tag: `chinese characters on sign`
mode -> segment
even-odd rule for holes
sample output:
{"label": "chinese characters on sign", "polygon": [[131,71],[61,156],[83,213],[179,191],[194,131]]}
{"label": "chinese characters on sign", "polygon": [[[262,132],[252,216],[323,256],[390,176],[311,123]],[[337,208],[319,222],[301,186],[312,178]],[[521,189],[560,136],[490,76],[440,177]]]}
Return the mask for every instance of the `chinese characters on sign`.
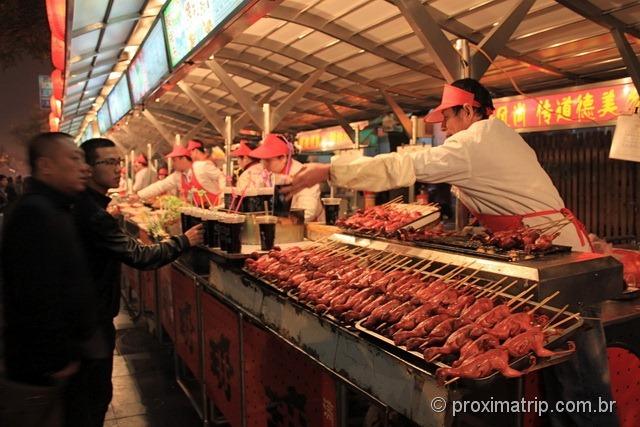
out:
{"label": "chinese characters on sign", "polygon": [[640,98],[632,82],[599,87],[595,87],[561,93],[533,95],[526,97],[518,97],[504,100],[498,99],[494,100],[495,116],[515,129],[547,128],[558,125],[609,125],[619,114],[632,112],[634,107],[640,106]]}
{"label": "chinese characters on sign", "polygon": [[230,355],[230,340],[222,334],[220,334],[220,338],[217,342],[212,339],[209,340],[210,350],[210,370],[218,379],[218,388],[223,389],[227,401],[231,401],[231,391],[232,393],[231,381],[234,371]]}

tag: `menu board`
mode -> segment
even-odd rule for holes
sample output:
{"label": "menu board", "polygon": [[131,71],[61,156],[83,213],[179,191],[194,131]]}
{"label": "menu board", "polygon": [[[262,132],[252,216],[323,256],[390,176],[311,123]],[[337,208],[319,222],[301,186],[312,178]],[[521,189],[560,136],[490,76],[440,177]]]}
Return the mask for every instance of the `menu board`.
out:
{"label": "menu board", "polygon": [[119,82],[116,84],[107,98],[107,101],[111,118],[113,123],[117,123],[132,107],[126,75],[123,75]]}
{"label": "menu board", "polygon": [[138,103],[145,95],[159,83],[163,76],[169,73],[169,68],[167,59],[162,25],[162,21],[158,20],[143,43],[135,58],[133,60],[128,70],[128,75],[131,87],[132,98],[134,103]]}
{"label": "menu board", "polygon": [[100,133],[104,134],[111,128],[112,124],[111,120],[108,106],[106,102],[105,102],[100,109],[97,114],[98,125]]}
{"label": "menu board", "polygon": [[170,0],[163,11],[168,43],[171,66],[175,66],[182,60],[202,41],[215,29],[237,10],[247,0]]}

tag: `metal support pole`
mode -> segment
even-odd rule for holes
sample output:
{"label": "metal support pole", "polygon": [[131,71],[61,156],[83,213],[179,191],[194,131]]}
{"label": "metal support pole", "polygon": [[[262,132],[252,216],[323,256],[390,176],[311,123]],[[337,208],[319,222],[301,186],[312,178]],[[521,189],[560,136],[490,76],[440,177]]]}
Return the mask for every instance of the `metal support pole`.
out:
{"label": "metal support pole", "polygon": [[269,103],[264,103],[262,106],[262,112],[263,122],[262,131],[263,129],[262,135],[263,140],[270,133],[272,129],[271,116],[271,108]]}
{"label": "metal support pole", "polygon": [[259,110],[249,94],[236,83],[215,59],[206,62],[206,63],[225,87],[236,99],[244,111],[249,115],[256,125],[264,131],[263,126],[264,124],[262,114]]}
{"label": "metal support pole", "polygon": [[[472,65],[469,59],[469,47],[467,39],[458,39],[455,43],[455,48],[459,51],[462,58],[460,65],[459,78],[466,78],[470,76],[472,72]],[[460,201],[456,196],[455,211],[455,227],[458,231],[468,224],[467,223],[468,211],[464,205]]]}
{"label": "metal support pole", "polygon": [[611,32],[621,56],[627,68],[630,77],[631,77],[636,89],[640,92],[640,62],[637,55],[627,39],[624,32],[618,28],[611,31]]}
{"label": "metal support pole", "polygon": [[[411,132],[410,145],[417,145],[417,123],[418,117],[414,115],[411,118]],[[415,183],[409,186],[408,190],[408,203],[415,203]]]}
{"label": "metal support pole", "polygon": [[202,101],[200,95],[184,82],[178,82],[177,85],[180,90],[187,96],[200,112],[215,129],[222,135],[224,132],[224,123],[222,119],[207,105]]}
{"label": "metal support pole", "polygon": [[231,147],[233,139],[233,131],[232,116],[225,116],[225,134],[224,132],[225,139],[225,145],[226,167],[226,171],[227,181],[232,176],[231,161]]}
{"label": "metal support pole", "polygon": [[163,139],[171,146],[172,144],[171,134],[157,118],[146,108],[142,113],[145,118],[154,126]]}

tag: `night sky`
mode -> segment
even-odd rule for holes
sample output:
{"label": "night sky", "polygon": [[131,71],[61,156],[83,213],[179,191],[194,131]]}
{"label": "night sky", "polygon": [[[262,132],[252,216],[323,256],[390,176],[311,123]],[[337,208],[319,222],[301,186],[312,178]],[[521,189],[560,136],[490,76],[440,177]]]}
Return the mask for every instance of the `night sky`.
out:
{"label": "night sky", "polygon": [[[52,66],[49,61],[41,61],[30,58],[23,58],[17,65],[0,72],[0,94],[2,94],[2,102],[0,102],[0,129],[1,135],[0,144],[8,154],[21,160],[25,160],[24,141],[19,141],[11,132],[11,127],[23,125],[30,119],[34,111],[39,109],[38,86],[38,74],[51,74]],[[16,174],[27,174],[26,165],[19,160],[11,165],[19,170]],[[6,167],[0,167],[0,173],[7,173]]]}

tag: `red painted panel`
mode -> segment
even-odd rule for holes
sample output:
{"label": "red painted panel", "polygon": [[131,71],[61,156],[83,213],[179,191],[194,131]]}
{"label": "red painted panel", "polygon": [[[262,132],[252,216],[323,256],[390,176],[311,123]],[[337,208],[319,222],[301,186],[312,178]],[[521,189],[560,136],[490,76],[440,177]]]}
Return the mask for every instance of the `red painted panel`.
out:
{"label": "red painted panel", "polygon": [[615,400],[621,427],[634,427],[640,425],[640,358],[630,351],[626,349],[618,347],[609,347],[607,350],[612,391],[614,400]]}
{"label": "red painted panel", "polygon": [[245,394],[247,426],[283,426],[333,427],[337,424],[336,415],[336,381],[322,368],[309,358],[285,343],[274,335],[246,321],[243,325],[244,350]]}
{"label": "red painted panel", "polygon": [[228,421],[232,427],[240,427],[242,423],[241,402],[241,375],[240,340],[238,318],[237,314],[212,296],[203,291],[202,302],[204,337],[204,351],[205,355],[204,368],[204,376],[207,394]]}
{"label": "red painted panel", "polygon": [[172,267],[168,265],[158,269],[158,287],[160,298],[160,320],[164,328],[171,340],[175,342],[175,326],[173,300],[173,291],[171,283],[171,273]]}
{"label": "red painted panel", "polygon": [[175,269],[172,269],[171,279],[173,288],[173,302],[175,321],[175,340],[174,340],[176,351],[194,375],[198,377],[200,373],[200,354],[197,325],[197,319],[196,292],[194,280]]}

